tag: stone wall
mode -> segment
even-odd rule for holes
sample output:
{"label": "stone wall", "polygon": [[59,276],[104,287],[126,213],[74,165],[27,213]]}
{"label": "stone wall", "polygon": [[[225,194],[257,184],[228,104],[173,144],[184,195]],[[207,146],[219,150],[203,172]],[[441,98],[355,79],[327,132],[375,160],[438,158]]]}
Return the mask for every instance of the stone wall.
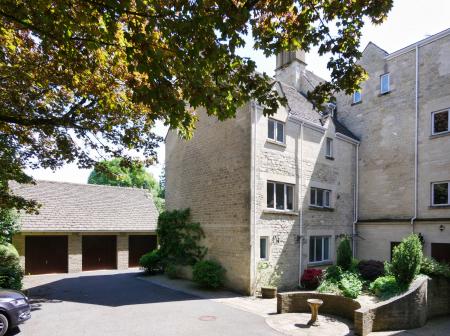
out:
{"label": "stone wall", "polygon": [[428,318],[443,316],[448,316],[450,313],[450,280],[445,278],[439,277],[429,278],[428,285],[427,299],[428,307]]}
{"label": "stone wall", "polygon": [[193,221],[199,222],[204,230],[206,237],[203,242],[208,249],[207,258],[215,259],[221,263],[227,271],[227,286],[235,290],[248,293],[252,292],[251,265],[252,247],[250,219],[251,123],[251,106],[248,104],[238,110],[236,118],[221,122],[214,117],[210,117],[202,110],[196,111],[199,118],[193,138],[188,141],[181,140],[175,131],[169,131],[166,138],[166,206],[168,210],[190,208]]}

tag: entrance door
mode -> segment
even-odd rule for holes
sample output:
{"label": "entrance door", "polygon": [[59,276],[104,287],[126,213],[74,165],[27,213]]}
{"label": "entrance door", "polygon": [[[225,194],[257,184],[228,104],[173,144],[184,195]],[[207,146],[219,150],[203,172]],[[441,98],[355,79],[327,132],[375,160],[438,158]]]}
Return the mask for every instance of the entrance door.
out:
{"label": "entrance door", "polygon": [[82,270],[85,271],[91,270],[110,269],[117,269],[117,257],[116,240],[116,236],[82,236]]}
{"label": "entrance door", "polygon": [[157,248],[157,239],[156,235],[129,235],[129,267],[135,267],[139,266],[139,260],[141,256]]}
{"label": "entrance door", "polygon": [[450,244],[446,243],[432,243],[431,246],[431,255],[433,259],[437,260],[437,261],[450,263]]}
{"label": "entrance door", "polygon": [[35,274],[58,273],[68,273],[68,236],[25,236],[25,274]]}

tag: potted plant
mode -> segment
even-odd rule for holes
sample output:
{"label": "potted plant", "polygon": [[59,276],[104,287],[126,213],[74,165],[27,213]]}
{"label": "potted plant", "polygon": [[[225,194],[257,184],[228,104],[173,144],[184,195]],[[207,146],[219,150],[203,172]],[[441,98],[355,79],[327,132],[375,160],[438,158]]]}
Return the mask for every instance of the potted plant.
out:
{"label": "potted plant", "polygon": [[277,293],[277,289],[281,276],[282,272],[280,272],[278,266],[272,266],[268,261],[264,261],[259,263],[257,268],[258,274],[258,279],[257,284],[260,288],[262,298],[275,298]]}

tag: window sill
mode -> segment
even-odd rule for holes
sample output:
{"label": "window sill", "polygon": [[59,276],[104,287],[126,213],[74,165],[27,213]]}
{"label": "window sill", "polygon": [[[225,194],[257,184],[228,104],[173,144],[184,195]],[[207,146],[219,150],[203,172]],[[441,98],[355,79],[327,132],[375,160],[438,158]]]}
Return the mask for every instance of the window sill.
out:
{"label": "window sill", "polygon": [[322,211],[333,212],[334,210],[334,208],[323,207],[311,205],[309,207],[310,210]]}
{"label": "window sill", "polygon": [[308,262],[307,266],[324,266],[333,265],[333,262],[330,260],[326,260],[328,261],[311,262]]}
{"label": "window sill", "polygon": [[358,102],[355,102],[351,103],[351,106],[353,106],[357,105],[362,104],[362,100]]}
{"label": "window sill", "polygon": [[446,204],[448,205],[431,205],[430,204],[429,209],[450,209],[450,204]]}
{"label": "window sill", "polygon": [[335,158],[331,156],[325,156],[326,159],[331,160],[335,160]]}
{"label": "window sill", "polygon": [[267,208],[263,210],[263,213],[268,214],[286,215],[291,216],[298,216],[298,213],[292,210],[280,210]]}
{"label": "window sill", "polygon": [[443,132],[435,134],[430,135],[430,137],[428,138],[432,139],[446,136],[450,136],[450,131],[446,131],[448,132]]}
{"label": "window sill", "polygon": [[381,93],[381,91],[378,95],[378,97],[389,95],[392,91],[393,90],[389,90],[389,91]]}
{"label": "window sill", "polygon": [[266,139],[266,142],[272,144],[277,145],[281,147],[286,148],[286,144],[284,143],[279,142],[271,139]]}

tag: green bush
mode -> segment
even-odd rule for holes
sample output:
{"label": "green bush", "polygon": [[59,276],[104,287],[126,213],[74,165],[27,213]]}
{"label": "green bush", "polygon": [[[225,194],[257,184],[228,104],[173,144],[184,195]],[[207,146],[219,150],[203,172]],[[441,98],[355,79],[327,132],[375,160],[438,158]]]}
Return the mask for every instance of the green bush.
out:
{"label": "green bush", "polygon": [[144,255],[139,259],[139,264],[146,272],[150,274],[154,274],[162,272],[163,267],[161,266],[163,265],[161,256],[159,250],[154,250]]}
{"label": "green bush", "polygon": [[193,268],[193,280],[201,286],[203,287],[216,289],[223,286],[225,278],[225,269],[218,263],[214,261],[208,260],[203,260],[196,263]]}
{"label": "green bush", "polygon": [[389,275],[387,276],[380,277],[371,283],[369,288],[372,293],[378,297],[382,299],[387,299],[391,297],[395,296],[399,294],[405,290],[405,287],[399,284],[394,276]]}
{"label": "green bush", "polygon": [[350,243],[350,241],[346,236],[340,243],[337,249],[337,265],[341,267],[344,271],[349,271],[352,265],[352,251]]}
{"label": "green bush", "polygon": [[323,293],[330,293],[338,295],[342,295],[342,293],[339,287],[338,281],[334,279],[326,279],[322,281],[317,289],[318,292]]}
{"label": "green bush", "polygon": [[394,248],[392,262],[392,272],[398,283],[403,286],[409,285],[419,273],[423,255],[421,242],[419,238],[416,234],[412,234],[404,239],[399,245]]}
{"label": "green bush", "polygon": [[353,298],[357,298],[361,293],[363,285],[363,283],[358,274],[350,272],[344,272],[341,277],[340,284],[339,282],[339,287],[345,297]]}
{"label": "green bush", "polygon": [[171,279],[175,279],[179,277],[178,272],[178,267],[174,264],[168,264],[164,267],[164,271],[167,276]]}
{"label": "green bush", "polygon": [[341,267],[336,265],[332,265],[334,266],[329,266],[325,271],[325,273],[324,278],[327,280],[332,280],[339,281],[343,272]]}
{"label": "green bush", "polygon": [[0,288],[5,288],[19,290],[22,288],[23,271],[20,265],[20,261],[18,253],[14,246],[8,243],[0,244]]}
{"label": "green bush", "polygon": [[439,262],[431,258],[430,259],[426,258],[423,258],[421,264],[420,273],[427,275],[431,277],[439,276],[444,277],[450,279],[450,265],[446,263]]}

